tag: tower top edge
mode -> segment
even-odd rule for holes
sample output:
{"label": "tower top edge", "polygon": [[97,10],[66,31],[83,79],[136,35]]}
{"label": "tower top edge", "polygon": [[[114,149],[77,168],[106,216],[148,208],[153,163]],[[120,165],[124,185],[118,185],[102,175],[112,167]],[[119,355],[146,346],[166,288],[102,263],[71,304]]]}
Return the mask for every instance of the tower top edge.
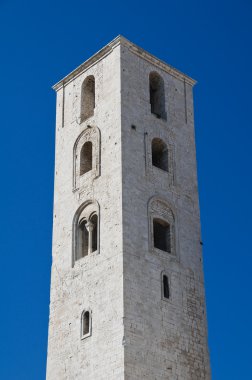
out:
{"label": "tower top edge", "polygon": [[193,79],[172,66],[153,55],[137,45],[133,43],[121,35],[119,35],[89,58],[80,65],[66,76],[56,83],[52,88],[57,91],[63,87],[84,72],[99,61],[109,54],[119,45],[126,46],[133,53],[144,59],[158,68],[183,81],[192,86],[194,86],[197,82]]}

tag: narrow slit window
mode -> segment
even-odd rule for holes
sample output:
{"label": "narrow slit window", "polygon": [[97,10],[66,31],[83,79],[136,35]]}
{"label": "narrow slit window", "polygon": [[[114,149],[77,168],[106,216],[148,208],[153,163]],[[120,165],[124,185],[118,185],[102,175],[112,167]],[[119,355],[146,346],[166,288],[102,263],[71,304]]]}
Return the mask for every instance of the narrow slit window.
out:
{"label": "narrow slit window", "polygon": [[84,338],[90,335],[91,323],[91,319],[90,312],[88,311],[86,311],[82,313],[81,322],[81,337]]}
{"label": "narrow slit window", "polygon": [[168,299],[170,298],[170,294],[169,283],[168,276],[164,274],[162,277],[163,285],[162,283],[163,287],[163,298]]}
{"label": "narrow slit window", "polygon": [[167,172],[168,172],[168,150],[167,146],[164,141],[158,138],[154,138],[152,141],[152,165],[158,168]]}
{"label": "narrow slit window", "polygon": [[92,142],[88,141],[83,145],[83,146],[81,150],[80,157],[80,175],[82,175],[86,173],[91,170],[92,170]]}
{"label": "narrow slit window", "polygon": [[170,227],[169,223],[161,219],[154,219],[153,222],[153,227],[154,243],[154,247],[161,250],[166,252],[171,253],[171,244]]}

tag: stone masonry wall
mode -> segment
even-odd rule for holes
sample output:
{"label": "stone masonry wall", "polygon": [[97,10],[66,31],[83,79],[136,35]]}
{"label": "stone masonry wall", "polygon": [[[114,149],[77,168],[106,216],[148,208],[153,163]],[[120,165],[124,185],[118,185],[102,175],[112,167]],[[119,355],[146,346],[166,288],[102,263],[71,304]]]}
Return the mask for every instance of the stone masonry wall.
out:
{"label": "stone masonry wall", "polygon": [[[53,246],[53,257],[51,281],[51,295],[47,371],[47,380],[64,380],[123,379],[123,304],[122,228],[121,169],[120,61],[120,47],[118,46],[105,57],[66,85],[64,89],[58,89],[57,100],[56,145]],[[100,252],[78,260],[72,269],[72,224],[76,210],[85,200],[97,200],[100,210]],[[94,178],[87,173],[85,185],[82,189],[73,192],[73,147],[79,135],[89,126],[99,128],[101,136],[101,161],[100,176]],[[94,75],[96,82],[96,103],[94,116],[80,124],[80,93],[83,80],[89,75]],[[80,340],[80,328],[81,312],[88,308],[92,313],[92,335],[86,339]]]}
{"label": "stone masonry wall", "polygon": [[[164,379],[175,380],[209,380],[210,376],[207,341],[205,302],[200,239],[200,228],[194,135],[192,87],[190,85],[163,71],[153,63],[136,54],[127,46],[122,46],[121,58],[122,72],[122,148],[123,180],[123,242],[124,264],[125,366],[125,380],[141,379],[158,380]],[[166,201],[173,210],[175,217],[175,255],[163,252],[152,252],[150,245],[153,238],[150,234],[148,204],[152,196]],[[165,172],[157,168],[150,168],[151,161],[148,157],[151,140],[155,137],[160,137],[174,149],[173,161],[174,179],[173,185]],[[165,99],[167,120],[159,119],[151,113],[149,94],[149,75],[150,71],[155,71],[163,77],[165,85]],[[161,274],[164,270],[169,276],[171,296],[169,300],[162,300],[161,295]]]}

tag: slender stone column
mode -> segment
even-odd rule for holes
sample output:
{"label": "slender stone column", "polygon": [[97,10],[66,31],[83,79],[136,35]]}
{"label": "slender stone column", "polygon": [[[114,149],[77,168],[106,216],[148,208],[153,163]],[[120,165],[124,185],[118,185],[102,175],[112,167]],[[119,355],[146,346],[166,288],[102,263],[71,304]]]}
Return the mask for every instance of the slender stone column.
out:
{"label": "slender stone column", "polygon": [[90,221],[88,221],[85,225],[86,228],[89,234],[88,239],[88,254],[92,253],[93,249],[92,244],[92,240],[94,239],[92,239],[94,224]]}

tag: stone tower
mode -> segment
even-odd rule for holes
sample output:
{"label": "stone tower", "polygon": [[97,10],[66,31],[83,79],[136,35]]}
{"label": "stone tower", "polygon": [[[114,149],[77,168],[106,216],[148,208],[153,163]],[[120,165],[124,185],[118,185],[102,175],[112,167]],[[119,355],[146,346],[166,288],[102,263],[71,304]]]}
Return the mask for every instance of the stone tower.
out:
{"label": "stone tower", "polygon": [[57,94],[55,183],[53,237],[53,253],[47,371],[47,380],[205,380],[210,380],[202,257],[200,239],[200,226],[195,149],[192,88],[195,81],[127,40],[120,35],[54,86]]}

